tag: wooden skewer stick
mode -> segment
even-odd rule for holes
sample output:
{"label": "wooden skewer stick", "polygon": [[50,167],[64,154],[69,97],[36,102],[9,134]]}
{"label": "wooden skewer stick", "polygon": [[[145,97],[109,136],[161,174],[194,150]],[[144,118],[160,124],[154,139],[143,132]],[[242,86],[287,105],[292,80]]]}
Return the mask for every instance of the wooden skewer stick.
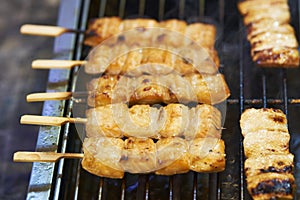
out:
{"label": "wooden skewer stick", "polygon": [[44,60],[40,59],[38,60],[34,60],[32,63],[32,68],[35,69],[70,69],[76,66],[84,65],[88,62],[87,61],[73,60]]}
{"label": "wooden skewer stick", "polygon": [[61,35],[65,33],[84,33],[84,31],[71,29],[66,28],[57,26],[43,25],[24,24],[24,25],[21,26],[20,31],[23,34],[31,35],[44,36],[56,37]]}
{"label": "wooden skewer stick", "polygon": [[15,162],[55,162],[62,158],[70,158],[74,159],[83,158],[84,155],[81,153],[64,153],[46,152],[32,152],[20,151],[14,153],[13,160]]}
{"label": "wooden skewer stick", "polygon": [[29,102],[36,102],[50,100],[67,100],[71,98],[72,96],[72,92],[54,92],[50,93],[35,93],[27,95],[26,99],[28,103]]}
{"label": "wooden skewer stick", "polygon": [[85,118],[77,118],[59,117],[46,116],[32,115],[23,115],[20,120],[20,124],[40,125],[56,126],[60,126],[69,122],[70,123],[87,123],[87,119]]}

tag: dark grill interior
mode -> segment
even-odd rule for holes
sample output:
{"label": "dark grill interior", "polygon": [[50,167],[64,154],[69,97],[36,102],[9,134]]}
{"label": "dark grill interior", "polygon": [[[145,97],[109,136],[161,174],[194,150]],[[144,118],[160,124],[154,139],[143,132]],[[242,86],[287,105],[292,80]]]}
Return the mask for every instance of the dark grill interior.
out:
{"label": "dark grill interior", "polygon": [[[183,19],[189,22],[204,20],[216,23],[218,27],[217,49],[221,60],[221,70],[224,74],[232,95],[228,100],[226,118],[222,137],[225,141],[227,159],[226,170],[221,173],[206,174],[190,172],[186,174],[170,176],[157,176],[152,174],[140,175],[126,174],[124,180],[118,180],[96,177],[83,170],[80,165],[80,160],[62,160],[53,167],[53,174],[49,172],[52,179],[46,184],[35,183],[33,178],[29,186],[28,198],[44,192],[52,199],[184,199],[250,199],[245,184],[245,177],[243,173],[243,159],[242,139],[239,126],[239,118],[242,111],[247,108],[252,107],[260,108],[265,107],[279,108],[287,114],[291,139],[290,146],[291,152],[295,154],[295,174],[298,184],[300,180],[299,174],[300,146],[300,125],[299,120],[300,104],[300,74],[299,69],[265,69],[259,68],[251,61],[249,44],[246,39],[245,28],[236,7],[237,1],[231,0],[213,0],[207,1],[201,0],[197,1],[187,0],[146,0],[82,1],[78,0],[74,2],[79,19],[76,25],[76,29],[84,29],[89,18],[108,16],[119,16],[123,18],[148,17],[160,20],[175,18]],[[54,131],[60,131],[58,141],[57,152],[81,152],[81,141],[76,132],[75,126],[66,124],[61,130],[50,130]],[[90,49],[81,45],[83,35],[76,35],[71,59],[85,59]],[[299,40],[299,1],[289,1],[292,17],[292,22]],[[78,74],[78,67],[70,72],[69,90],[74,90]],[[70,116],[72,112],[73,101],[67,101],[63,111],[65,116]],[[38,170],[34,167],[32,172],[34,176],[39,172],[48,174],[41,164]],[[61,6],[60,17],[70,11],[67,6]],[[300,198],[300,191],[296,190],[295,199]],[[67,23],[68,19],[63,18],[62,23]],[[37,150],[42,149],[37,144]]]}

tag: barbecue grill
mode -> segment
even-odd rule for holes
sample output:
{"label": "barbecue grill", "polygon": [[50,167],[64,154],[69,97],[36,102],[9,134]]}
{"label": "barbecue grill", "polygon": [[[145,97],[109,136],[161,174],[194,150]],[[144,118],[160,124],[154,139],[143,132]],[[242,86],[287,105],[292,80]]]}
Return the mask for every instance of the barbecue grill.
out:
{"label": "barbecue grill", "polygon": [[[244,156],[242,144],[243,139],[240,133],[239,122],[240,115],[243,110],[250,107],[268,107],[279,108],[287,114],[291,139],[290,149],[295,156],[295,171],[296,183],[300,187],[300,125],[299,121],[300,105],[300,73],[299,69],[265,69],[255,66],[250,57],[250,48],[246,38],[246,31],[236,7],[238,1],[230,0],[201,0],[197,1],[187,0],[114,0],[110,1],[102,0],[61,0],[59,16],[57,25],[78,30],[85,30],[88,20],[95,17],[112,16],[118,16],[122,18],[149,17],[159,20],[174,18],[183,19],[188,21],[208,19],[216,23],[218,28],[218,39],[216,45],[221,62],[220,72],[224,74],[232,95],[227,101],[227,112],[222,137],[225,141],[227,162],[225,172],[208,174],[191,172],[185,174],[169,176],[159,176],[152,174],[143,174],[135,175],[127,173],[123,179],[119,180],[98,177],[91,174],[82,169],[79,159],[62,159],[55,163],[34,163],[28,190],[27,199],[183,199],[241,199],[245,200],[251,199],[246,188],[243,167]],[[81,152],[81,140],[77,133],[75,126],[68,123],[61,127],[48,127],[44,126],[40,128],[36,147],[36,151]],[[71,59],[80,60],[85,59],[90,49],[82,44],[84,34],[79,33],[65,34],[55,39],[54,51],[56,59]],[[76,81],[78,77],[79,67],[75,67],[71,70],[50,70],[47,92],[74,91]],[[64,116],[71,117],[74,101],[73,99],[66,101],[45,101],[42,115],[53,116]],[[292,23],[299,41],[299,20],[300,2],[290,0],[289,4],[292,17]],[[300,198],[300,192],[299,187],[295,194],[295,199]]]}

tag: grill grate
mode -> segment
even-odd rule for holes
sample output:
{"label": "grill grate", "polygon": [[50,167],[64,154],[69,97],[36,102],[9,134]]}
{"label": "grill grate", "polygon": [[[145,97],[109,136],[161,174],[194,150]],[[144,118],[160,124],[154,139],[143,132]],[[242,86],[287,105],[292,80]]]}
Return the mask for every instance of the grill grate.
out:
{"label": "grill grate", "polygon": [[[239,118],[242,111],[249,107],[269,107],[280,108],[287,114],[291,136],[291,152],[295,154],[295,172],[297,183],[300,182],[299,168],[297,164],[300,160],[300,137],[298,133],[300,129],[299,119],[300,107],[299,79],[300,73],[298,69],[285,70],[281,69],[262,69],[255,66],[250,59],[249,45],[246,40],[245,28],[241,22],[241,18],[236,8],[237,0],[212,0],[208,1],[202,0],[197,1],[187,0],[115,0],[111,1],[103,0],[75,0],[71,2],[67,0],[62,0],[59,20],[59,25],[79,29],[85,29],[88,19],[95,17],[112,16],[118,16],[122,18],[141,17],[150,17],[159,20],[177,18],[192,21],[207,16],[218,24],[219,34],[217,45],[221,62],[221,70],[224,74],[232,94],[228,101],[226,118],[222,137],[225,141],[227,158],[226,170],[221,173],[206,174],[191,172],[186,174],[170,176],[157,176],[152,174],[142,175],[125,174],[125,178],[121,180],[115,180],[97,177],[88,173],[81,168],[79,160],[60,160],[56,165],[50,164],[34,163],[27,199],[78,199],[202,199],[241,199],[246,200],[251,199],[245,186],[245,177],[243,171],[243,157],[242,138],[239,127]],[[73,125],[67,124],[60,129],[56,128],[47,129],[42,127],[39,133],[39,138],[37,144],[37,150],[47,150],[63,152],[81,152],[81,142]],[[60,59],[84,59],[90,49],[82,46],[83,34],[62,36],[56,39],[55,51]],[[49,90],[63,91],[67,90],[74,91],[79,68],[75,68],[71,71],[65,70],[62,76],[62,71],[50,70],[49,83],[67,82],[72,84],[56,87],[49,85]],[[60,115],[71,116],[73,104],[72,100],[58,103],[52,102],[45,102],[43,115]],[[299,40],[299,1],[290,1],[291,13],[293,18],[292,22]],[[50,133],[53,139],[43,138]],[[296,191],[296,199],[300,197],[300,191]],[[71,50],[66,53],[66,49]]]}

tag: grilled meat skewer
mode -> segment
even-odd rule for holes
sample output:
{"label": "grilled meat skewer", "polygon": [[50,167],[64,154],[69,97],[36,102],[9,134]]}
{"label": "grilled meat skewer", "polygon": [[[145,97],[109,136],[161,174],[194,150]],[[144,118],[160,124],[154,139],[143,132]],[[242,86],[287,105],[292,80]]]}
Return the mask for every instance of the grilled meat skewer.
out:
{"label": "grilled meat skewer", "polygon": [[124,141],[120,139],[116,138],[99,137],[101,138],[86,138],[83,144],[84,158],[83,156],[82,164],[83,168],[96,175],[111,178],[121,178],[124,176],[124,172],[139,173],[145,173],[154,172],[161,175],[170,175],[180,173],[184,173],[190,170],[198,172],[218,172],[224,170],[225,166],[225,151],[224,143],[222,140],[215,138],[201,138],[188,142],[186,140],[179,138],[170,138],[162,139],[155,143],[150,138],[129,138]]}
{"label": "grilled meat skewer", "polygon": [[126,136],[128,137],[153,138],[176,137],[174,136],[182,137],[188,140],[196,138],[214,137],[219,138],[221,137],[221,114],[218,109],[206,104],[198,105],[196,107],[188,108],[187,106],[180,104],[169,104],[163,107],[157,108],[146,105],[135,105],[130,108],[125,104],[109,104],[111,105],[101,106],[87,110],[86,114],[87,118],[86,129],[86,133],[88,137],[97,137],[101,136],[112,137],[120,137]]}
{"label": "grilled meat skewer", "polygon": [[90,94],[88,98],[88,106],[95,107],[115,103],[144,104],[169,103],[175,103],[180,102],[184,103],[195,102],[209,104],[215,104],[220,103],[227,99],[230,94],[228,87],[222,74],[211,75],[191,74],[183,77],[175,74],[168,74],[170,75],[158,76],[144,75],[139,77],[113,76],[105,75],[97,79],[93,79],[88,85],[88,90]]}

